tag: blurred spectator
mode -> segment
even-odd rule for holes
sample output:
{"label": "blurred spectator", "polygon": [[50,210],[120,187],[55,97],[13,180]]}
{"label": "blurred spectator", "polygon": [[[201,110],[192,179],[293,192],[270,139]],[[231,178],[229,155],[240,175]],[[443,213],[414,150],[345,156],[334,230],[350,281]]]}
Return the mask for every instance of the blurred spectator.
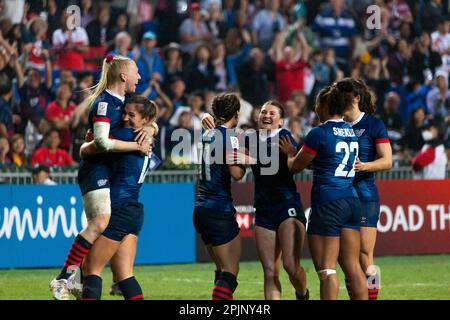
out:
{"label": "blurred spectator", "polygon": [[[390,77],[390,81],[394,84],[399,86],[406,85],[410,80],[410,75],[412,71],[412,51],[411,46],[406,39],[400,39],[397,43],[394,51],[389,57],[388,65],[387,65]],[[420,78],[415,79],[420,81]]]}
{"label": "blurred spectator", "polygon": [[110,7],[105,5],[100,7],[97,19],[91,21],[86,27],[86,31],[89,36],[89,42],[90,46],[95,47],[107,47],[113,43],[113,40],[116,34],[113,30],[111,26],[110,19]]}
{"label": "blurred spectator", "polygon": [[313,53],[312,58],[312,69],[315,79],[315,84],[314,93],[318,93],[321,89],[327,86],[330,82],[331,71],[330,66],[325,63],[324,58],[324,52],[320,49]]}
{"label": "blurred spectator", "polygon": [[206,15],[205,20],[206,25],[213,39],[224,39],[227,32],[228,28],[227,24],[225,23],[219,6],[217,2],[213,2],[209,4],[207,13],[205,10]]}
{"label": "blurred spectator", "polygon": [[65,150],[69,150],[72,144],[72,137],[70,125],[71,123],[71,118],[77,106],[71,101],[72,89],[69,84],[65,83],[61,83],[58,88],[56,94],[56,100],[51,102],[48,106],[45,113],[45,118],[50,124],[52,128],[58,130],[61,141],[59,146]]}
{"label": "blurred spectator", "polygon": [[52,39],[51,35],[59,28],[60,28],[61,23],[62,7],[59,6],[56,0],[48,0],[47,3],[47,21],[48,27],[47,34],[49,35],[49,39],[53,45]]}
{"label": "blurred spectator", "polygon": [[48,166],[60,166],[71,165],[75,164],[73,159],[68,152],[64,150],[59,148],[60,142],[61,142],[58,131],[54,129],[47,132],[42,142],[42,146],[35,151],[32,156],[31,161],[32,165],[38,164],[42,164]]}
{"label": "blurred spectator", "polygon": [[128,26],[129,17],[128,16],[125,12],[122,12],[116,17],[114,26],[111,28],[113,34],[117,34],[120,32],[125,32],[130,33],[130,30]]}
{"label": "blurred spectator", "polygon": [[323,11],[316,16],[312,29],[317,33],[320,39],[320,44],[322,48],[329,47],[334,49],[336,57],[336,61],[342,71],[343,70],[345,75],[350,74],[349,63],[351,59],[354,47],[354,39],[356,32],[355,22],[348,11],[343,8],[343,0],[330,0],[331,8]]}
{"label": "blurred spectator", "polygon": [[0,136],[8,137],[13,135],[14,129],[14,119],[13,110],[11,104],[11,100],[13,93],[13,89],[11,80],[4,74],[0,74]]}
{"label": "blurred spectator", "polygon": [[[95,18],[94,10],[92,2],[92,0],[82,0],[81,3],[81,20],[80,18],[81,27],[85,28],[89,35],[89,31],[86,28],[90,22],[94,20]],[[91,40],[90,38],[90,43],[92,44]]]}
{"label": "blurred spectator", "polygon": [[41,164],[37,164],[33,166],[32,170],[32,174],[33,184],[54,185],[58,184],[49,178],[50,171],[49,167]]}
{"label": "blurred spectator", "polygon": [[28,159],[25,154],[25,141],[23,135],[19,134],[15,134],[11,137],[10,142],[10,156],[11,162],[15,164],[18,167],[24,166],[28,165]]}
{"label": "blurred spectator", "polygon": [[9,164],[11,161],[8,155],[9,153],[10,148],[9,143],[7,138],[3,136],[0,136],[0,164]]}
{"label": "blurred spectator", "polygon": [[235,39],[236,43],[236,51],[232,52],[228,51],[227,46],[225,41],[225,49],[227,53],[226,60],[227,71],[228,77],[228,87],[234,87],[238,85],[237,69],[247,60],[250,54],[252,47],[251,41],[251,37],[250,33],[246,30],[241,30],[241,37],[238,37]]}
{"label": "blurred spectator", "polygon": [[25,50],[26,68],[35,68],[43,72],[45,68],[45,57],[42,53],[43,50],[49,50],[49,42],[47,38],[47,32],[48,26],[46,22],[40,17],[36,17],[29,21],[28,28],[30,29],[31,37],[31,42],[25,45]]}
{"label": "blurred spectator", "polygon": [[214,73],[218,79],[214,89],[220,92],[228,90],[228,82],[229,76],[228,76],[226,60],[226,51],[224,42],[222,40],[218,40],[213,44],[212,58],[212,62],[214,66]]}
{"label": "blurred spectator", "polygon": [[155,72],[159,74],[160,83],[164,82],[165,71],[163,62],[159,55],[157,48],[156,50],[157,41],[156,34],[151,31],[147,31],[143,36],[141,46],[136,57],[135,57],[137,65],[141,78],[137,86],[136,91],[137,93],[141,93],[149,88],[152,77]]}
{"label": "blurred spectator", "polygon": [[280,33],[274,43],[273,52],[273,60],[275,61],[276,75],[278,94],[278,99],[283,103],[291,97],[294,91],[305,91],[305,68],[307,67],[310,53],[310,49],[300,29],[297,34],[297,39],[295,47],[287,46],[284,45],[285,39],[285,33]]}
{"label": "blurred spectator", "polygon": [[186,91],[186,86],[184,80],[181,78],[175,77],[173,81],[170,86],[170,97],[175,111],[181,106],[186,106],[187,104]]}
{"label": "blurred spectator", "polygon": [[380,114],[380,117],[385,124],[388,130],[394,131],[400,133],[402,130],[402,122],[401,117],[399,112],[400,102],[400,98],[398,94],[394,92],[389,92],[386,97],[385,100],[384,108]]}
{"label": "blurred spectator", "polygon": [[189,95],[188,100],[188,105],[184,107],[179,107],[173,115],[170,120],[170,124],[175,127],[179,125],[181,115],[186,112],[189,112],[191,116],[190,120],[191,120],[189,127],[197,131],[201,131],[201,118],[203,114],[204,106],[204,97],[202,91],[195,91]]}
{"label": "blurred spectator", "polygon": [[270,91],[270,86],[269,81],[273,76],[269,66],[265,59],[264,53],[258,48],[253,48],[250,53],[249,59],[240,66],[237,71],[238,81],[242,97],[251,104],[255,106],[260,106],[269,99]]}
{"label": "blurred spectator", "polygon": [[390,30],[398,30],[400,26],[404,22],[409,23],[413,23],[413,17],[409,6],[405,0],[388,0],[387,3],[387,7],[389,11],[389,26]]}
{"label": "blurred spectator", "polygon": [[219,79],[218,78],[215,73],[214,66],[212,62],[211,49],[207,44],[204,43],[199,45],[196,49],[192,58],[190,62],[186,67],[185,72],[185,77],[187,88],[187,92],[189,93],[196,90],[214,90]]}
{"label": "blurred spectator", "polygon": [[438,25],[438,29],[431,33],[431,47],[433,51],[439,53],[442,59],[442,66],[447,72],[450,71],[450,21],[448,17],[446,18],[442,18]]}
{"label": "blurred spectator", "polygon": [[183,52],[191,56],[198,47],[203,41],[209,41],[212,36],[202,18],[200,10],[200,4],[194,2],[189,5],[189,18],[185,19],[182,23],[179,29],[180,38],[181,42],[181,48]]}
{"label": "blurred spectator", "polygon": [[[420,13],[421,19],[421,25],[424,31],[429,32],[436,30],[439,22],[442,18],[442,0],[429,0],[422,9]],[[448,7],[447,9],[447,15],[448,13]]]}
{"label": "blurred spectator", "polygon": [[26,126],[31,125],[37,128],[39,127],[41,121],[44,117],[45,110],[51,98],[52,74],[50,59],[49,60],[48,52],[44,50],[43,52],[46,57],[46,61],[45,80],[43,84],[41,81],[41,73],[36,69],[29,69],[27,75],[27,80],[23,86],[19,85],[20,106],[21,122],[21,128],[20,132],[24,131]]}
{"label": "blurred spectator", "polygon": [[254,45],[259,47],[263,52],[267,52],[271,47],[277,33],[282,32],[285,27],[285,22],[282,16],[278,11],[280,4],[280,0],[265,0],[265,8],[257,13],[254,18],[252,27],[253,31],[253,41]]}
{"label": "blurred spectator", "polygon": [[61,21],[62,25],[62,28],[55,30],[52,37],[52,42],[55,52],[59,55],[58,66],[62,69],[69,69],[75,71],[82,71],[84,68],[84,59],[83,54],[89,50],[89,40],[85,29],[81,27],[76,27],[73,29],[69,29],[67,20],[68,18],[68,13],[64,11]]}
{"label": "blurred spectator", "polygon": [[424,144],[424,141],[422,135],[422,130],[425,123],[425,113],[423,108],[418,107],[411,112],[410,119],[407,125],[405,130],[404,141],[404,149],[410,153],[415,154],[421,149]]}
{"label": "blurred spectator", "polygon": [[182,77],[183,73],[183,63],[181,49],[180,44],[173,42],[167,45],[164,49],[164,53],[165,61],[164,59],[166,74],[165,88],[168,89],[168,83],[172,83],[173,79],[177,77]]}
{"label": "blurred spectator", "polygon": [[133,51],[131,49],[132,40],[130,35],[126,32],[120,32],[115,36],[114,41],[114,46],[113,50],[107,53],[107,55],[119,55],[130,58],[131,59],[135,59],[136,54],[137,50]]}
{"label": "blurred spectator", "polygon": [[444,71],[437,71],[436,76],[435,87],[428,93],[427,97],[427,101],[428,111],[431,116],[435,117],[439,117],[443,119],[450,115],[450,91],[448,87],[448,73]]}
{"label": "blurred spectator", "polygon": [[287,127],[290,132],[291,132],[293,137],[297,144],[300,144],[302,136],[300,133],[302,130],[302,122],[300,118],[298,117],[292,117],[288,119],[287,123]]}
{"label": "blurred spectator", "polygon": [[431,80],[438,67],[442,65],[441,57],[438,53],[431,50],[431,40],[429,34],[426,32],[422,32],[417,43],[412,55],[411,75],[414,79],[418,79],[422,84],[427,80]]}
{"label": "blurred spectator", "polygon": [[432,121],[423,128],[422,135],[423,139],[426,141],[420,152],[412,159],[412,166],[415,173],[415,179],[445,179],[446,175],[446,166],[448,161],[442,139],[442,122],[437,121]]}

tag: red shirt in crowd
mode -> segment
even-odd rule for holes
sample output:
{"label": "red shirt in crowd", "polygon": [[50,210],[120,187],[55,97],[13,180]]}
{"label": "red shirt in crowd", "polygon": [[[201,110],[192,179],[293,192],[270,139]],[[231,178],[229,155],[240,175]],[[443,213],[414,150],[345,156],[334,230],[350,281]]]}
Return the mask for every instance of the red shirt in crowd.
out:
{"label": "red shirt in crowd", "polygon": [[59,166],[70,165],[74,164],[74,161],[70,154],[66,151],[58,148],[57,150],[53,152],[49,150],[49,149],[45,147],[41,147],[35,151],[32,157],[31,162],[32,165],[38,164],[42,164],[48,166],[55,166],[53,165]]}
{"label": "red shirt in crowd", "polygon": [[276,78],[278,85],[278,95],[279,101],[283,103],[290,99],[293,92],[296,91],[304,91],[304,70],[307,64],[304,60],[300,59],[292,64],[287,63],[285,60],[278,61],[276,64]]}
{"label": "red shirt in crowd", "polygon": [[69,38],[75,46],[85,46],[89,45],[89,41],[88,36],[84,28],[78,27],[71,32],[65,31],[61,29],[57,29],[53,34],[52,40],[53,44],[56,48],[60,47],[58,64],[60,69],[68,69],[74,71],[82,71],[84,68],[84,57],[83,53],[78,51],[74,49],[70,49],[66,48]]}
{"label": "red shirt in crowd", "polygon": [[[76,105],[74,103],[70,102],[68,106],[64,109],[57,101],[52,101],[48,106],[45,113],[45,118],[48,120],[63,120],[66,118],[70,118],[76,109]],[[60,147],[68,150],[72,142],[71,130],[68,128],[58,130],[61,140]]]}

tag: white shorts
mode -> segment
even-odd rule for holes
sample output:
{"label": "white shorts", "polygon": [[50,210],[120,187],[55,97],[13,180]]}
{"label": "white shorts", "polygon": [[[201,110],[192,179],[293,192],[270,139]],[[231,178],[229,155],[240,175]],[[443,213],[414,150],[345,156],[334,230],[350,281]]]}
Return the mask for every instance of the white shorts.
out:
{"label": "white shorts", "polygon": [[85,212],[87,220],[89,221],[93,219],[99,215],[106,215],[111,216],[111,211],[110,188],[103,188],[101,189],[93,190],[83,195],[83,205]]}

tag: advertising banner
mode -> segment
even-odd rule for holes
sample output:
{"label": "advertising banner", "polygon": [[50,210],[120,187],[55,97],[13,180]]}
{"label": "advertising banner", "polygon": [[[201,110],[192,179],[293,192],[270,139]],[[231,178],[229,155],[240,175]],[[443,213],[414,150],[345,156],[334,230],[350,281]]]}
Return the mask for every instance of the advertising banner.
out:
{"label": "advertising banner", "polygon": [[[0,268],[43,267],[55,267],[63,264],[74,238],[86,225],[86,219],[82,205],[82,199],[78,186],[74,185],[40,186],[34,185],[0,185]],[[195,261],[195,233],[192,221],[192,215],[194,200],[194,185],[190,183],[164,184],[151,183],[142,185],[140,201],[144,204],[145,212],[144,225],[139,237],[136,260],[136,264],[186,263]]]}
{"label": "advertising banner", "polygon": [[[379,256],[386,255],[414,255],[427,254],[450,253],[450,180],[383,180],[376,183],[378,187],[381,201],[380,216],[375,254]],[[237,211],[236,218],[241,228],[241,234],[243,247],[242,254],[242,260],[253,260],[257,259],[254,240],[254,216],[253,201],[254,187],[253,183],[234,183],[232,187],[234,203]],[[297,189],[300,193],[307,217],[310,211],[310,197],[311,183],[302,182],[297,184]],[[198,248],[196,258],[200,261],[209,261],[204,249]],[[306,240],[303,256],[309,257],[308,245]]]}

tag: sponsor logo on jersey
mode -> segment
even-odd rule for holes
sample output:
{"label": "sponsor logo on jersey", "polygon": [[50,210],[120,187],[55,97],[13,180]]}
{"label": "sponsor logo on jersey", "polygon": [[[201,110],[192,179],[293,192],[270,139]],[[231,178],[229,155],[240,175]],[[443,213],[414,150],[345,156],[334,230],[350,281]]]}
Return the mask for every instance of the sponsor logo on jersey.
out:
{"label": "sponsor logo on jersey", "polygon": [[232,148],[235,149],[239,149],[239,141],[237,137],[233,136],[231,136],[230,139]]}
{"label": "sponsor logo on jersey", "polygon": [[98,186],[101,187],[107,184],[108,180],[109,179],[101,179],[97,181]]}
{"label": "sponsor logo on jersey", "polygon": [[354,131],[357,137],[361,137],[365,131],[365,129],[358,129],[354,130]]}

